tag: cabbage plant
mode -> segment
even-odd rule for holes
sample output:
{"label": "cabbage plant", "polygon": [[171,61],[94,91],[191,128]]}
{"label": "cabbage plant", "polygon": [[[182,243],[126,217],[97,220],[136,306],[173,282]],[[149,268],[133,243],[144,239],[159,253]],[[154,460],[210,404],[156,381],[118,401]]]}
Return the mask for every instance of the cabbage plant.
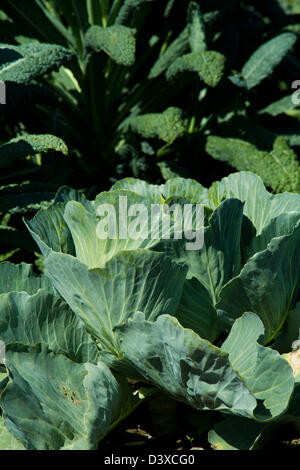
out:
{"label": "cabbage plant", "polygon": [[299,141],[299,95],[297,83],[299,67],[299,0],[274,0],[266,2],[239,0],[164,0],[7,0],[0,5],[0,81],[6,84],[6,105],[1,105],[0,146],[0,260],[20,261],[24,249],[27,262],[33,259],[35,247],[20,221],[22,216],[31,217],[30,211],[49,205],[61,185],[91,189],[93,196],[126,175],[157,183],[177,176],[197,178],[205,186],[235,170],[257,173],[273,192],[300,192]]}
{"label": "cabbage plant", "polygon": [[[256,449],[272,427],[289,421],[299,425],[300,411],[299,339],[300,333],[300,195],[290,193],[270,194],[258,176],[246,171],[228,176],[208,189],[192,179],[174,178],[161,185],[154,185],[132,178],[118,181],[108,192],[101,192],[93,202],[76,191],[64,187],[59,190],[53,203],[24,222],[44,256],[45,274],[37,277],[29,265],[0,264],[0,339],[6,346],[5,362],[0,371],[0,448],[42,449],[97,449],[105,435],[154,393],[162,392],[174,400],[187,404],[198,413],[218,412],[219,419],[212,426],[207,439],[215,449]],[[152,238],[150,232],[143,238],[120,237],[121,229],[118,205],[121,196],[127,198],[128,204],[139,204],[147,208],[156,203],[163,211],[167,204],[204,206],[203,224],[204,242],[201,249],[186,251],[183,238],[179,237],[175,211],[171,221],[174,237],[165,238],[163,225],[159,224],[158,237]],[[98,229],[100,204],[110,204],[116,211],[117,230],[115,238],[99,238]],[[131,388],[127,378],[138,380],[138,389]]]}

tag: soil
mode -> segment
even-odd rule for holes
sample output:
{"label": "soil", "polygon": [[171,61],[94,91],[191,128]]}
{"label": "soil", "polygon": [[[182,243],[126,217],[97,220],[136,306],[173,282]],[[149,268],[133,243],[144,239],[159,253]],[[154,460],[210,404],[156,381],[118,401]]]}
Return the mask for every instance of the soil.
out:
{"label": "soil", "polygon": [[[213,427],[212,420],[217,422],[219,418],[219,414],[211,412],[209,413],[203,413],[203,418],[208,417],[202,425],[202,430],[197,427],[197,420],[193,419],[197,416],[190,407],[182,404],[176,404],[176,423],[168,421],[164,415],[163,420],[165,427],[161,427],[159,423],[153,421],[153,409],[150,413],[149,404],[145,403],[138,407],[130,416],[121,423],[102,440],[98,450],[105,454],[115,453],[136,455],[139,451],[147,453],[158,453],[163,451],[164,454],[168,451],[172,453],[190,451],[197,451],[214,452],[207,440],[207,433]],[[280,428],[265,441],[262,450],[285,450],[300,451],[300,441],[299,434],[293,425],[287,425]]]}

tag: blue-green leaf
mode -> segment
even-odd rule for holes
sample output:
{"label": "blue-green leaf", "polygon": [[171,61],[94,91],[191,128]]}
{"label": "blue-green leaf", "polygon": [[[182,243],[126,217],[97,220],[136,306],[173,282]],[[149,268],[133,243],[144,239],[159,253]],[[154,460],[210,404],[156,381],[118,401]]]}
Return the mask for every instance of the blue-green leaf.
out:
{"label": "blue-green leaf", "polygon": [[299,254],[300,240],[300,221],[291,233],[271,240],[266,250],[257,253],[246,263],[239,276],[231,280],[223,289],[220,295],[221,299],[217,306],[223,319],[230,321],[242,315],[246,311],[256,312],[263,322],[266,332],[266,342],[271,341],[277,335],[284,323],[297,298],[300,288],[300,258]]}
{"label": "blue-green leaf", "polygon": [[51,351],[63,354],[75,362],[88,362],[97,363],[98,351],[97,347],[85,329],[84,325],[80,321],[73,313],[68,305],[59,297],[47,292],[40,290],[34,296],[24,292],[12,292],[8,294],[0,296],[0,339],[6,344],[15,342],[33,346],[38,343],[45,343]]}
{"label": "blue-green leaf", "polygon": [[[126,324],[117,326],[115,330],[119,338],[122,353],[146,380],[160,388],[177,400],[188,403],[197,409],[208,410],[217,410],[222,412],[255,419],[262,422],[274,419],[286,409],[294,387],[294,380],[291,366],[276,352],[257,343],[264,331],[262,323],[256,315],[248,313],[235,323],[227,339],[220,350],[190,330],[182,328],[177,320],[167,315],[160,316],[154,323],[145,320],[144,314],[136,313]],[[139,348],[142,342],[143,348]]]}
{"label": "blue-green leaf", "polygon": [[80,364],[75,363],[61,355],[57,356],[47,350],[46,346],[40,345],[33,347],[14,344],[7,346],[7,366],[11,375],[11,380],[1,397],[1,405],[5,425],[10,433],[17,439],[29,450],[88,450],[97,449],[98,443],[107,433],[112,425],[124,416],[124,410],[129,410],[136,406],[136,400],[132,396],[127,384],[123,381],[117,381],[108,368],[102,362],[95,365],[90,363]]}
{"label": "blue-green leaf", "polygon": [[1,451],[6,450],[6,451],[10,450],[12,451],[21,450],[25,450],[25,447],[16,439],[13,436],[8,430],[5,425],[2,416],[0,418],[0,449]]}
{"label": "blue-green leaf", "polygon": [[50,44],[32,43],[18,46],[6,44],[0,44],[0,80],[26,84],[35,79],[53,70],[58,70],[61,65],[65,65],[71,61],[74,57],[74,53],[68,49],[58,45]]}
{"label": "blue-green leaf", "polygon": [[294,33],[285,32],[268,41],[258,48],[253,54],[244,66],[242,70],[242,74],[247,84],[248,89],[253,88],[272,73],[275,67],[279,64],[296,42],[297,37]]}
{"label": "blue-green leaf", "polygon": [[7,262],[3,263],[0,263],[0,294],[3,294],[11,292],[26,292],[31,295],[35,294],[39,289],[52,292],[53,290],[49,281],[45,276],[40,276],[36,275],[33,271],[33,266],[28,264],[22,263],[17,265]]}
{"label": "blue-green leaf", "polygon": [[131,361],[134,366],[145,379],[163,390],[177,400],[185,402],[200,410],[216,410],[243,416],[251,415],[256,406],[256,400],[229,362],[227,354],[207,341],[202,339],[191,330],[183,329],[177,320],[167,315],[160,316],[155,323],[146,321],[144,315],[138,313],[125,324],[115,328],[120,340],[121,350],[125,358]]}
{"label": "blue-green leaf", "polygon": [[224,178],[219,182],[214,183],[209,190],[209,206],[214,209],[226,198],[236,198],[244,202],[244,213],[250,220],[254,226],[257,235],[260,235],[265,226],[269,224],[272,219],[286,212],[300,211],[300,194],[285,193],[274,195],[268,192],[265,187],[261,178],[254,174],[249,172],[239,172]]}
{"label": "blue-green leaf", "polygon": [[103,268],[88,270],[88,267],[72,256],[53,252],[49,255],[45,262],[46,273],[57,290],[67,302],[78,317],[83,321],[87,328],[100,342],[102,346],[116,354],[120,353],[115,335],[112,330],[114,326],[126,320],[136,311],[142,311],[152,321],[160,315],[167,313],[175,315],[186,274],[186,267],[178,264],[163,254],[144,250],[135,250],[131,252],[121,252],[106,263]]}
{"label": "blue-green leaf", "polygon": [[44,257],[48,256],[50,250],[71,254],[75,254],[75,248],[71,233],[64,218],[66,203],[58,202],[45,209],[40,210],[32,220],[25,222],[27,227],[40,249]]}
{"label": "blue-green leaf", "polygon": [[264,336],[264,328],[263,324],[255,314],[247,313],[235,321],[228,337],[222,346],[222,350],[226,351],[229,355],[229,360],[235,370],[238,370],[247,386],[255,396],[257,400],[261,402],[254,414],[260,420],[265,420],[273,418],[280,415],[287,408],[294,386],[294,382],[292,370],[285,359],[280,356],[278,352],[258,344],[263,342]]}
{"label": "blue-green leaf", "polygon": [[261,436],[262,431],[265,425],[250,419],[233,416],[229,416],[216,425],[214,429],[209,432],[208,436],[208,440],[214,450],[222,451],[227,450],[253,450],[258,441]]}
{"label": "blue-green leaf", "polygon": [[185,327],[192,328],[202,337],[214,341],[217,335],[216,323],[217,315],[215,308],[222,288],[227,282],[239,273],[241,268],[240,251],[241,233],[243,213],[243,204],[239,201],[232,198],[223,202],[215,211],[210,219],[209,226],[204,228],[204,244],[201,249],[186,251],[184,241],[163,241],[155,248],[158,250],[162,249],[171,257],[185,262],[189,268],[188,274],[183,293],[176,316]]}

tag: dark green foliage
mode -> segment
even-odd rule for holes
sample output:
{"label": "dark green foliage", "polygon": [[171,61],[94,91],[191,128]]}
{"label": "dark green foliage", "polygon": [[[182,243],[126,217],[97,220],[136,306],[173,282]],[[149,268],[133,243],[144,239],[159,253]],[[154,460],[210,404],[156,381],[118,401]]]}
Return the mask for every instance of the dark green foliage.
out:
{"label": "dark green foliage", "polygon": [[69,50],[60,46],[48,44],[37,44],[33,43],[18,46],[14,46],[5,44],[0,44],[0,79],[3,81],[9,81],[26,84],[35,79],[51,71],[59,69],[61,65],[66,65],[74,58],[74,54]]}
{"label": "dark green foliage", "polygon": [[[273,145],[267,149],[246,130],[256,126],[262,133],[266,130],[274,143],[277,136],[293,135],[288,145],[297,145],[297,107],[287,95],[300,67],[297,57],[298,17],[289,13],[297,13],[297,5],[271,0],[264,6],[256,1],[251,6],[243,1],[220,2],[172,1],[165,4],[147,0],[131,0],[110,2],[106,0],[72,1],[50,2],[31,0],[25,2],[8,0],[3,6],[0,20],[3,26],[14,23],[18,28],[3,28],[3,44],[0,50],[0,79],[8,80],[8,98],[15,94],[14,107],[19,116],[17,125],[11,109],[4,109],[5,124],[0,139],[6,143],[18,134],[52,134],[64,139],[70,150],[71,160],[61,182],[80,187],[92,185],[101,186],[122,176],[147,177],[157,182],[162,175],[160,168],[166,158],[195,176],[195,171],[206,185],[230,170],[229,166],[212,163],[216,152],[210,152],[211,141],[206,148],[206,140],[210,135],[233,139],[240,139],[256,147],[258,152],[272,151]],[[235,168],[258,172],[275,191],[286,190],[299,191],[298,183],[290,176],[281,178],[276,169],[266,175],[244,155],[230,159],[222,154],[216,158]],[[181,110],[184,121],[183,129],[170,137],[169,119],[147,127],[147,132],[140,132],[142,124],[172,108]],[[286,148],[291,169],[298,170],[296,153]],[[10,88],[25,83],[35,88]],[[26,95],[28,108],[23,108]],[[208,172],[201,171],[208,166]]]}
{"label": "dark green foliage", "polygon": [[196,72],[203,81],[208,85],[212,87],[216,87],[222,78],[225,64],[225,57],[218,53],[213,51],[203,51],[198,53],[191,53],[176,59],[168,69],[165,77],[169,80],[176,77],[178,73],[189,72]]}
{"label": "dark green foliage", "polygon": [[[7,103],[0,105],[0,341],[7,343],[7,370],[0,358],[0,449],[96,449],[100,440],[150,394],[155,393],[154,401],[161,402],[158,389],[172,397],[188,408],[195,432],[214,449],[257,449],[264,445],[264,439],[285,421],[299,427],[300,378],[299,373],[299,285],[300,97],[300,0],[5,0],[0,4],[0,98]],[[107,242],[96,237],[98,203],[117,203],[120,194],[127,195],[131,203],[204,204],[204,247],[189,253],[180,239],[173,243],[160,235],[160,240],[115,239]],[[142,381],[127,386],[128,376]],[[140,386],[146,380],[148,390]]]}
{"label": "dark green foliage", "polygon": [[0,146],[0,168],[4,168],[8,166],[11,166],[14,160],[43,153],[50,151],[55,151],[67,155],[68,151],[67,147],[61,139],[57,137],[49,135],[25,135],[16,138]]}
{"label": "dark green foliage", "polygon": [[207,141],[206,151],[216,159],[225,161],[239,170],[254,170],[265,182],[269,186],[276,192],[287,191],[300,193],[300,168],[296,154],[289,146],[286,139],[279,137],[274,141],[273,149],[269,152],[258,150],[255,146],[248,142],[236,139],[225,138],[210,136]]}
{"label": "dark green foliage", "polygon": [[173,143],[176,139],[182,135],[185,131],[184,122],[182,118],[182,112],[180,109],[172,107],[160,114],[150,114],[136,117],[130,120],[130,125],[131,129],[145,138],[152,139],[156,137],[169,144]]}
{"label": "dark green foliage", "polygon": [[119,65],[130,66],[134,64],[135,60],[135,41],[134,37],[135,31],[124,26],[116,25],[104,28],[99,26],[92,26],[87,32],[85,36],[85,46],[87,49],[91,49],[96,52],[104,51],[108,55]]}

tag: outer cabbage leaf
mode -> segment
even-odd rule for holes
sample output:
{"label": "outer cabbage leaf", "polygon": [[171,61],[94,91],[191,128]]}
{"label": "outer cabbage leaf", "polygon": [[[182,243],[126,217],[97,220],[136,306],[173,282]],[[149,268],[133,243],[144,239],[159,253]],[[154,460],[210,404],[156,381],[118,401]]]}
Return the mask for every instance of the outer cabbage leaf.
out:
{"label": "outer cabbage leaf", "polygon": [[257,313],[263,322],[266,330],[266,343],[274,339],[282,327],[297,298],[300,288],[300,280],[299,276],[300,268],[300,220],[292,233],[288,235],[272,239],[267,249],[254,255],[246,264],[239,275],[228,283],[223,289],[220,296],[221,300],[217,305],[221,318],[231,322],[246,311],[251,311]]}
{"label": "outer cabbage leaf", "polygon": [[[69,190],[62,188],[55,199],[55,203],[45,210],[41,210],[32,220],[26,222],[28,229],[46,258],[51,250],[76,255],[80,261],[87,265],[90,269],[104,266],[106,262],[119,252],[124,250],[149,249],[157,244],[159,240],[167,236],[168,226],[162,220],[166,220],[165,203],[173,204],[168,198],[174,195],[181,195],[189,200],[180,199],[180,203],[199,204],[207,203],[208,190],[194,180],[179,178],[175,178],[160,186],[150,185],[143,181],[129,178],[121,181],[112,187],[111,191],[100,193],[97,197],[95,203],[88,201],[77,192],[73,195]],[[108,221],[99,214],[99,209],[109,206],[113,207],[115,218],[115,232],[112,237],[99,237],[97,231],[99,222],[103,223],[106,232]],[[147,210],[146,216],[139,214],[130,215],[125,219],[128,209],[135,205],[143,205]],[[140,215],[141,226],[138,230],[141,236],[136,237],[128,236],[128,231],[132,224],[136,224]],[[169,238],[173,238],[177,226],[174,218],[169,217],[170,229]],[[152,227],[157,227],[157,233],[152,237]],[[153,204],[159,205],[158,210],[153,212]],[[120,205],[126,198],[125,207]],[[126,234],[120,234],[126,230]]]}
{"label": "outer cabbage leaf", "polygon": [[285,212],[276,217],[269,222],[269,224],[264,227],[260,235],[257,236],[252,239],[250,245],[246,248],[245,253],[247,259],[254,255],[258,252],[266,249],[273,238],[283,236],[291,233],[297,224],[300,220],[300,212]]}
{"label": "outer cabbage leaf", "polygon": [[230,198],[236,198],[245,203],[244,208],[244,214],[250,219],[256,230],[257,235],[261,234],[264,227],[273,219],[283,213],[293,211],[300,212],[300,194],[285,193],[274,195],[268,192],[265,187],[261,178],[249,172],[240,172],[227,176],[219,182],[214,183],[209,190],[209,201],[210,207],[214,209],[220,204],[223,199]]}
{"label": "outer cabbage leaf", "polygon": [[66,203],[70,201],[75,201],[79,202],[88,210],[92,212],[94,207],[93,202],[89,201],[86,197],[82,191],[75,190],[66,186],[62,186],[58,191],[55,197],[55,201],[53,202],[60,203]]}
{"label": "outer cabbage leaf", "polygon": [[208,190],[202,185],[195,180],[188,178],[173,178],[168,180],[165,184],[161,186],[161,190],[163,195],[165,199],[169,199],[176,196],[184,198],[190,200],[194,204],[200,204],[207,205],[208,201]]}
{"label": "outer cabbage leaf", "polygon": [[208,205],[208,190],[194,179],[177,177],[168,180],[165,184],[159,185],[153,185],[141,180],[133,178],[126,178],[117,182],[112,186],[111,191],[118,190],[128,190],[146,198],[150,198],[152,203],[162,203],[162,198],[166,200],[176,196],[188,199],[193,203]]}
{"label": "outer cabbage leaf", "polygon": [[255,413],[256,418],[263,421],[281,415],[287,407],[294,387],[294,382],[292,370],[285,359],[281,357],[277,351],[265,347],[260,344],[264,338],[264,326],[260,319],[255,315],[250,313],[246,313],[235,322],[226,341],[222,344],[222,349],[229,354],[229,360],[233,367],[239,372],[247,386],[251,391],[260,403]]}
{"label": "outer cabbage leaf", "polygon": [[53,291],[52,287],[47,277],[43,276],[37,276],[33,271],[32,265],[27,264],[23,263],[16,265],[9,262],[0,264],[0,294],[4,294],[10,292],[20,292],[24,291],[31,295],[36,293],[40,289],[49,291]]}
{"label": "outer cabbage leaf", "polygon": [[25,450],[25,447],[16,439],[13,436],[8,430],[5,425],[2,417],[0,417],[0,450]]}
{"label": "outer cabbage leaf", "polygon": [[61,355],[57,356],[47,350],[46,346],[40,345],[33,347],[15,344],[7,347],[7,366],[10,372],[11,380],[1,397],[1,407],[3,411],[4,422],[9,432],[29,450],[84,450],[97,449],[98,443],[107,433],[111,426],[127,415],[138,403],[138,399],[134,399],[126,382],[116,379],[107,367],[102,362],[95,365],[90,363],[80,364],[75,363]]}
{"label": "outer cabbage leaf", "polygon": [[[121,189],[99,194],[95,202],[95,210],[93,214],[84,209],[80,204],[74,202],[67,205],[64,217],[72,234],[76,250],[76,256],[90,268],[103,267],[108,260],[121,251],[128,251],[140,249],[149,249],[156,245],[161,238],[173,238],[175,231],[182,231],[177,229],[176,219],[164,210],[164,200],[158,192],[154,193],[156,200],[155,202],[148,197],[141,196],[133,192],[125,191]],[[107,238],[107,228],[110,215],[102,219],[99,210],[105,208],[105,213],[107,205],[114,208],[113,215],[113,233]],[[99,223],[101,223],[101,228],[105,232],[105,236],[99,235]],[[137,213],[129,215],[130,209],[136,207]],[[134,232],[133,236],[129,233],[132,228]],[[153,202],[158,205],[153,210]]]}
{"label": "outer cabbage leaf", "polygon": [[131,252],[121,252],[105,264],[104,268],[90,270],[77,259],[71,256],[59,253],[51,253],[45,261],[46,273],[57,290],[70,306],[75,313],[84,323],[87,328],[100,342],[103,347],[115,354],[119,354],[119,348],[117,340],[112,330],[114,326],[127,319],[136,311],[141,311],[145,313],[147,319],[155,320],[157,316],[166,313],[175,314],[182,291],[184,281],[186,276],[187,268],[178,264],[170,259],[164,254],[143,250],[136,250]]}
{"label": "outer cabbage leaf", "polygon": [[219,333],[219,329],[217,311],[215,307],[209,291],[198,279],[194,277],[185,281],[183,292],[176,314],[176,317],[185,328],[191,328],[203,338],[213,342],[217,337]]}
{"label": "outer cabbage leaf", "polygon": [[[204,245],[201,250],[189,251],[182,249],[179,256],[183,260],[189,265],[188,279],[194,277],[202,283],[210,293],[212,300],[216,303],[220,292],[223,286],[233,277],[239,273],[240,269],[240,241],[243,216],[243,205],[239,200],[230,199],[221,203],[219,207],[215,210],[210,220],[210,225],[204,229]],[[166,251],[169,255],[173,252]],[[183,243],[180,244],[183,249]]]}
{"label": "outer cabbage leaf", "polygon": [[73,313],[68,305],[61,299],[53,294],[47,292],[39,291],[34,295],[30,295],[24,292],[12,292],[8,294],[0,296],[0,338],[5,344],[14,343],[20,343],[33,346],[38,343],[46,344],[51,351],[65,355],[75,362],[86,362],[97,363],[98,353],[98,348],[87,332],[84,326],[81,322]]}
{"label": "outer cabbage leaf", "polygon": [[153,203],[158,203],[158,204],[162,202],[163,198],[162,199],[164,185],[155,185],[147,183],[146,181],[134,178],[126,178],[116,182],[111,188],[109,192],[116,191],[128,191],[146,199],[148,199]]}
{"label": "outer cabbage leaf", "polygon": [[27,227],[40,249],[44,257],[47,257],[51,250],[75,255],[75,248],[71,233],[64,218],[66,203],[58,202],[45,209],[40,210],[33,219],[29,221],[25,221]]}
{"label": "outer cabbage leaf", "polygon": [[300,344],[300,300],[295,306],[289,313],[285,324],[275,339],[272,347],[281,353],[289,353],[295,344]]}
{"label": "outer cabbage leaf", "polygon": [[144,315],[139,312],[125,324],[117,326],[115,330],[119,337],[122,353],[127,360],[131,361],[134,366],[145,379],[169,394],[177,400],[185,402],[200,410],[215,410],[232,413],[242,416],[246,416],[252,413],[256,406],[256,400],[239,376],[229,363],[227,354],[207,341],[202,339],[191,330],[182,328],[177,319],[166,315],[161,316],[154,322],[146,321]]}
{"label": "outer cabbage leaf", "polygon": [[75,255],[75,248],[71,233],[64,218],[66,204],[71,201],[75,201],[81,204],[87,210],[94,213],[94,207],[92,202],[88,201],[84,195],[80,192],[66,187],[61,187],[54,198],[54,203],[47,208],[39,211],[34,218],[29,221],[24,221],[27,227],[40,249],[42,253],[46,258],[49,253],[50,249],[56,251]]}
{"label": "outer cabbage leaf", "polygon": [[[140,196],[132,192],[122,190],[100,193],[93,206],[89,201],[70,201],[66,203],[57,202],[46,210],[40,212],[26,225],[46,258],[51,250],[76,255],[80,261],[87,265],[90,269],[101,267],[116,254],[125,250],[148,249],[157,244],[159,239],[168,233],[168,225],[163,224],[163,215],[166,216],[161,195],[157,193],[159,198],[156,202],[159,206],[157,211],[152,215],[151,198]],[[112,237],[107,237],[107,227],[110,222],[109,216],[101,219],[102,214],[97,216],[99,206],[106,208],[108,205],[113,209],[115,218],[113,221],[115,232]],[[145,218],[143,213],[131,215],[126,218],[127,208],[141,204],[148,210]],[[176,223],[169,216],[170,228],[169,237],[175,232]],[[132,224],[136,225],[134,229],[139,232],[139,236],[127,236]],[[98,234],[98,228],[101,221],[104,236]],[[122,198],[127,199],[125,208],[119,204]],[[157,227],[157,233],[152,237],[152,226]],[[125,235],[120,232],[126,230]]]}
{"label": "outer cabbage leaf", "polygon": [[[229,336],[222,349],[217,348],[201,338],[192,331],[182,328],[177,320],[167,315],[160,316],[155,323],[147,321],[141,313],[137,313],[126,324],[117,326],[115,330],[119,337],[121,350],[125,358],[131,362],[145,379],[163,390],[179,401],[183,401],[198,409],[210,409],[267,422],[284,411],[293,392],[294,382],[292,371],[287,362],[277,352],[259,345],[257,341],[263,330],[263,325],[256,315],[249,313],[235,323]],[[249,355],[243,349],[246,343]],[[253,328],[249,333],[249,322]],[[139,348],[142,342],[144,348]]]}
{"label": "outer cabbage leaf", "polygon": [[[300,375],[299,378],[295,377],[295,387],[290,399],[288,407],[284,413],[272,423],[261,423],[251,420],[234,416],[226,416],[224,420],[216,425],[214,429],[209,432],[208,439],[214,450],[253,450],[260,449],[265,437],[270,432],[272,437],[273,424],[276,426],[291,422],[298,423],[300,418]],[[236,344],[241,345],[244,352],[244,346],[241,341]],[[252,350],[248,348],[244,353],[248,354]],[[249,347],[249,342],[247,339],[247,344]]]}
{"label": "outer cabbage leaf", "polygon": [[[112,237],[99,237],[97,231],[100,220],[97,216],[95,211],[92,213],[88,212],[81,204],[73,202],[67,204],[64,217],[70,230],[75,244],[76,254],[77,258],[91,269],[102,267],[115,255],[124,250],[133,250],[150,248],[157,243],[157,239],[151,239],[150,223],[150,201],[133,193],[116,192],[102,193],[96,198],[95,207],[97,211],[99,206],[109,204],[115,208],[114,213],[116,217],[113,223],[116,230]],[[141,218],[140,237],[132,237],[128,236],[128,230],[133,222],[136,220],[136,216],[129,216],[126,219],[127,227],[126,234],[122,235],[121,230],[125,231],[125,227],[124,218],[126,214],[121,206],[119,206],[120,197],[127,197],[126,202],[128,207],[137,204],[144,204],[147,208],[147,216]],[[162,206],[154,219],[159,221],[161,214]],[[157,235],[160,239],[162,227]],[[106,222],[104,218],[104,230],[106,227]]]}
{"label": "outer cabbage leaf", "polygon": [[182,296],[176,316],[185,327],[192,328],[202,337],[212,341],[216,338],[217,332],[216,326],[217,320],[217,313],[215,309],[222,288],[226,283],[240,272],[241,263],[240,256],[240,246],[243,215],[243,204],[238,200],[230,199],[221,203],[211,217],[209,226],[204,228],[204,245],[201,250],[187,251],[182,241],[174,242],[163,241],[156,248],[165,252],[174,259],[187,263],[189,269]]}
{"label": "outer cabbage leaf", "polygon": [[254,450],[258,444],[263,429],[265,425],[256,421],[244,418],[233,416],[227,416],[224,420],[216,425],[214,429],[209,432],[208,436],[208,440],[214,450]]}

